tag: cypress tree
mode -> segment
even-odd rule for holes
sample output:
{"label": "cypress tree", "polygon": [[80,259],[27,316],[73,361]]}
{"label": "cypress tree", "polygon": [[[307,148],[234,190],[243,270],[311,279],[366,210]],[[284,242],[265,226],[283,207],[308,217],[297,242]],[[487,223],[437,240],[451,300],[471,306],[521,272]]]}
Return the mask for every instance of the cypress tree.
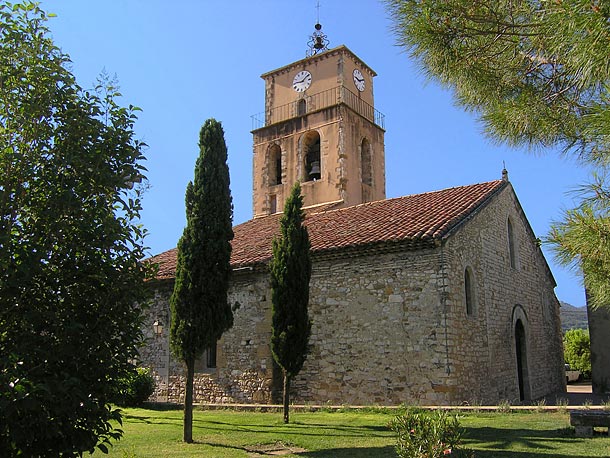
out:
{"label": "cypress tree", "polygon": [[207,119],[200,132],[200,154],[196,163],[194,181],[188,184],[186,192],[186,204],[187,224],[178,245],[178,255],[174,290],[170,300],[172,318],[170,336],[172,352],[185,364],[187,375],[184,412],[184,442],[192,443],[192,414],[194,370],[195,362],[207,348],[214,347],[222,334],[233,325],[233,316],[227,298],[230,269],[231,241],[233,237],[232,224],[232,204],[226,145],[221,124],[213,119]]}
{"label": "cypress tree", "polygon": [[308,316],[309,286],[311,271],[310,243],[307,230],[303,223],[304,217],[300,184],[296,183],[284,207],[284,213],[280,223],[281,227],[280,237],[273,240],[273,257],[270,265],[273,309],[271,347],[273,356],[283,373],[283,408],[284,422],[289,423],[289,393],[291,379],[299,373],[305,361],[308,351],[308,342],[311,330],[311,322]]}

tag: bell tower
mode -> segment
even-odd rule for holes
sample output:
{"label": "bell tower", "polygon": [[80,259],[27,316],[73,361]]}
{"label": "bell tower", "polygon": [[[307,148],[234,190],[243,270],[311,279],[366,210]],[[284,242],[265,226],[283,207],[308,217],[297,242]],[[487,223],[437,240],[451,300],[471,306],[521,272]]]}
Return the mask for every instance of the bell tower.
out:
{"label": "bell tower", "polygon": [[301,181],[304,207],[333,202],[338,208],[385,198],[384,116],[374,108],[373,79],[377,74],[345,46],[327,49],[327,41],[319,23],[309,43],[310,49],[306,58],[261,75],[265,82],[265,114],[253,116],[253,207],[254,217],[280,212],[295,182]]}

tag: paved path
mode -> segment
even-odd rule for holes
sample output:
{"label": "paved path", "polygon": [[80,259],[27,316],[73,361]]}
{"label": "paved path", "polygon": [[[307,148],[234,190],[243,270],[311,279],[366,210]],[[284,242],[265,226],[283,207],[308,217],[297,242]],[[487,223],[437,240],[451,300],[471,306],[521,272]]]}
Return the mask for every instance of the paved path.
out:
{"label": "paved path", "polygon": [[587,405],[600,406],[610,402],[610,395],[595,395],[592,393],[591,382],[582,382],[580,383],[571,383],[567,385],[567,393],[560,393],[546,398],[547,405],[557,405],[557,401],[559,401],[567,399],[570,406]]}
{"label": "paved path", "polygon": [[583,382],[579,383],[571,383],[567,385],[567,392],[570,393],[583,393],[587,394],[587,393],[591,394],[592,392],[592,387],[590,382]]}

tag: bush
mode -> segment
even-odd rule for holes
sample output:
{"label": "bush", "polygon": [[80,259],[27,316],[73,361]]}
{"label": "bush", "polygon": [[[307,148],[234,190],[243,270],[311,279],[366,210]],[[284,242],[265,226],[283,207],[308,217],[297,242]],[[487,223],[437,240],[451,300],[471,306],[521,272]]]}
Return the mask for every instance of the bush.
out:
{"label": "bush", "polygon": [[153,394],[155,387],[155,381],[151,374],[150,368],[136,368],[129,376],[124,378],[119,381],[116,396],[113,402],[122,407],[135,407],[140,406]]}
{"label": "bush", "polygon": [[392,421],[391,426],[397,435],[396,452],[400,458],[437,458],[449,456],[473,456],[472,452],[465,450],[457,451],[463,431],[459,423],[457,415],[450,415],[443,411],[437,411],[429,412],[413,410],[408,410],[405,414],[398,416]]}
{"label": "bush", "polygon": [[564,348],[564,356],[565,360],[570,366],[573,369],[581,371],[584,377],[589,378],[591,374],[590,340],[589,332],[587,330],[579,329],[571,329],[565,333],[563,340]]}

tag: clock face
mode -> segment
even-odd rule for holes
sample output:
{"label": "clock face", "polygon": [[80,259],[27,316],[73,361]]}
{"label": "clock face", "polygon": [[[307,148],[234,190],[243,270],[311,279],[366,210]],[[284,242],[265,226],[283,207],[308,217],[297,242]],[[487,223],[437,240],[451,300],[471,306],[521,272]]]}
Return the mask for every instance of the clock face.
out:
{"label": "clock face", "polygon": [[356,69],[353,72],[353,77],[354,83],[356,87],[360,92],[364,91],[365,87],[365,79],[360,70]]}
{"label": "clock face", "polygon": [[302,92],[306,90],[311,85],[312,79],[312,74],[308,71],[305,70],[298,72],[295,76],[293,80],[293,89],[298,92]]}

